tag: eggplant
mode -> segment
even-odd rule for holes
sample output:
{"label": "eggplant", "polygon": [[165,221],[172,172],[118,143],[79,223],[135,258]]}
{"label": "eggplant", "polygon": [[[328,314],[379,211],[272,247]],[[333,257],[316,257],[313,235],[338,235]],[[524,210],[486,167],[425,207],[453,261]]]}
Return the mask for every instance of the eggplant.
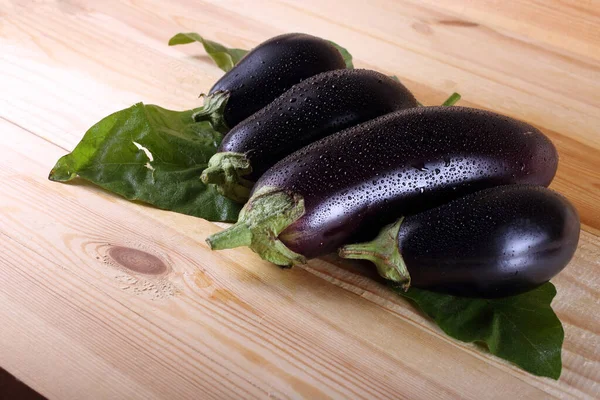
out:
{"label": "eggplant", "polygon": [[313,76],[296,85],[265,107],[233,128],[224,138],[217,152],[210,160],[201,177],[204,183],[214,183],[222,195],[243,203],[247,201],[252,186],[263,173],[281,159],[306,145],[333,133],[394,111],[417,106],[417,101],[410,91],[399,82],[378,72],[367,70],[354,69],[329,71]]}
{"label": "eggplant", "polygon": [[558,160],[557,152],[551,141],[536,128],[526,123],[488,111],[456,107],[420,107],[395,112],[331,135],[311,144],[283,159],[265,173],[255,185],[251,198],[242,210],[235,225],[208,238],[207,242],[213,250],[248,245],[262,257],[276,264],[288,266],[335,251],[341,245],[367,236],[373,237],[384,225],[393,221],[398,214],[411,215],[486,188],[517,183],[547,186],[555,176]]}
{"label": "eggplant", "polygon": [[290,33],[274,37],[260,44],[247,54],[229,71],[214,84],[205,100],[204,108],[194,114],[194,120],[199,121],[209,120],[216,129],[223,132],[233,127],[271,102],[294,85],[311,76],[327,71],[346,68],[345,62],[339,50],[331,43],[323,39],[310,35],[299,33]]}
{"label": "eggplant", "polygon": [[418,214],[405,217],[384,228],[376,239],[366,243],[347,245],[339,249],[339,255],[344,258],[371,260],[375,264],[380,274],[384,278],[404,283],[406,289],[410,286],[465,297],[494,298],[510,296],[530,291],[548,281],[562,270],[570,261],[577,247],[580,231],[580,223],[578,213],[570,202],[558,193],[540,186],[522,185],[508,185],[483,190],[452,201],[439,207]]}

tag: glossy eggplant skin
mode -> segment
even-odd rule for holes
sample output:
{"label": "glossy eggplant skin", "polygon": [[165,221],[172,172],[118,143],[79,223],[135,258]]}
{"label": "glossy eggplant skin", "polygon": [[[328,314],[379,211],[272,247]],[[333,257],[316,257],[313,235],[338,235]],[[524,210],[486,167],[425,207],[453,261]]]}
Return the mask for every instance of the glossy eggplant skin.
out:
{"label": "glossy eggplant skin", "polygon": [[244,153],[250,162],[253,171],[244,178],[255,182],[268,169],[284,157],[309,144],[333,133],[395,111],[417,106],[417,101],[410,91],[399,82],[376,71],[356,69],[350,69],[325,72],[309,78],[296,85],[265,107],[232,129],[224,138],[219,148],[219,152],[229,152]]}
{"label": "glossy eggplant skin", "polygon": [[[270,188],[303,198],[303,214],[281,232],[277,238],[289,249],[307,258],[317,257],[334,251],[341,245],[353,239],[362,240],[374,235],[382,226],[393,221],[399,214],[408,215],[426,210],[473,192],[495,186],[520,183],[548,186],[555,174],[558,161],[556,149],[548,138],[533,126],[492,112],[455,106],[451,107],[421,107],[398,111],[332,135],[305,147],[280,161],[263,175],[254,187],[253,194]],[[252,208],[253,197],[245,208]]]}
{"label": "glossy eggplant skin", "polygon": [[397,238],[398,249],[410,274],[411,286],[461,296],[490,298],[510,296],[531,290],[551,279],[567,265],[576,250],[580,232],[580,221],[575,209],[567,199],[555,192],[543,187],[527,185],[509,185],[479,191],[441,206],[406,218],[401,222]]}
{"label": "glossy eggplant skin", "polygon": [[229,92],[230,96],[224,110],[224,121],[230,129],[268,104],[294,85],[309,77],[326,71],[347,68],[341,54],[332,44],[325,40],[314,36],[298,33],[291,33],[274,37],[262,43],[252,50],[236,65],[215,83],[208,95],[218,92]]}

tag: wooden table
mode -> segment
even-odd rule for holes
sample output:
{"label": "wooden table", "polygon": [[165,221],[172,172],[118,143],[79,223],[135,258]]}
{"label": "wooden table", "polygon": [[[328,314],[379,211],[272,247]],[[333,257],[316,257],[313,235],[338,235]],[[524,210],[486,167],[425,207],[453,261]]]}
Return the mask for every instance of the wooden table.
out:
{"label": "wooden table", "polygon": [[[355,0],[267,1],[117,0],[0,1],[0,8],[0,365],[47,397],[64,399],[99,398],[399,398],[561,398],[600,397],[600,1],[432,1]],[[139,101],[185,110],[202,104],[197,96],[222,74],[197,45],[169,48],[165,42],[178,31],[194,31],[233,47],[248,48],[281,32],[304,31],[336,41],[351,50],[358,66],[398,75],[424,104],[438,104],[453,90],[464,95],[461,104],[496,110],[537,125],[556,143],[562,160],[553,186],[576,204],[584,225],[579,249],[570,266],[554,280],[559,292],[553,304],[566,329],[561,380],[536,378],[468,344],[452,340],[374,278],[372,271],[323,260],[314,260],[305,267],[282,270],[262,261],[247,248],[211,253],[203,239],[222,228],[213,223],[128,202],[86,183],[56,184],[45,179],[56,160],[75,146],[87,128],[106,115]]]}

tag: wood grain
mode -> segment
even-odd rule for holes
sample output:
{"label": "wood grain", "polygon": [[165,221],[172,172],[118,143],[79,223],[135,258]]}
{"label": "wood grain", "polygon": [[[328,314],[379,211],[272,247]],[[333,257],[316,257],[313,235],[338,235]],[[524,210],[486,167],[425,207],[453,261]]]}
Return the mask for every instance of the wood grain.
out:
{"label": "wood grain", "polygon": [[[239,398],[509,398],[600,397],[600,167],[600,78],[598,2],[388,1],[359,2],[295,1],[102,1],[71,0],[58,2],[0,1],[0,237],[0,365],[48,398]],[[305,31],[337,41],[351,50],[358,65],[397,74],[425,104],[437,104],[455,89],[465,97],[463,104],[492,109],[529,121],[544,130],[556,144],[562,160],[553,186],[576,204],[585,225],[578,251],[570,266],[554,280],[559,292],[553,305],[565,325],[564,370],[559,382],[532,376],[474,347],[452,340],[384,286],[365,265],[313,259],[306,267],[283,271],[259,259],[246,248],[211,253],[203,239],[220,228],[216,224],[128,202],[83,182],[61,185],[45,180],[56,159],[75,146],[86,129],[105,115],[141,100],[180,110],[200,105],[197,95],[221,75],[196,46],[169,48],[165,42],[176,32],[193,30],[232,46],[246,48],[283,31]]]}

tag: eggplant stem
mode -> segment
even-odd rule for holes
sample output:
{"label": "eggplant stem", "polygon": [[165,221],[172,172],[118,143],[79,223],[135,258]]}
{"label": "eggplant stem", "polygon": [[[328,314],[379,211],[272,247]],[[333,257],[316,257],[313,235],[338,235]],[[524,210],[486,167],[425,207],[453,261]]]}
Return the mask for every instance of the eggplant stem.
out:
{"label": "eggplant stem", "polygon": [[229,152],[221,152],[213,155],[209,161],[207,167],[202,173],[200,178],[206,184],[215,184],[219,193],[239,203],[245,203],[248,199],[254,183],[242,177],[249,174],[253,171],[248,159],[243,153]]}
{"label": "eggplant stem", "polygon": [[459,93],[453,92],[442,104],[442,106],[452,106],[456,103],[461,99],[461,95]]}
{"label": "eggplant stem", "polygon": [[192,118],[197,122],[208,121],[214,129],[222,133],[228,132],[229,128],[226,123],[224,117],[224,111],[230,96],[230,92],[226,91],[218,91],[208,95],[200,95],[200,97],[204,97],[204,105],[192,114]]}
{"label": "eggplant stem", "polygon": [[304,214],[305,210],[302,196],[291,194],[274,187],[263,187],[257,191],[241,210],[237,223],[225,230],[209,237],[206,241],[213,250],[217,250],[244,246],[248,246],[264,259],[278,265],[286,267],[306,263],[305,257],[291,250],[278,238],[279,234]]}
{"label": "eggplant stem", "polygon": [[379,273],[383,278],[396,282],[401,283],[404,290],[408,290],[411,280],[409,272],[399,251],[397,242],[398,234],[403,218],[396,222],[383,228],[379,235],[372,241],[363,243],[347,245],[339,249],[339,256],[348,259],[362,259],[370,261],[374,263]]}
{"label": "eggplant stem", "polygon": [[236,224],[231,227],[213,235],[205,239],[211,250],[219,250],[244,246],[248,246],[251,244],[252,236],[250,229],[244,224]]}

